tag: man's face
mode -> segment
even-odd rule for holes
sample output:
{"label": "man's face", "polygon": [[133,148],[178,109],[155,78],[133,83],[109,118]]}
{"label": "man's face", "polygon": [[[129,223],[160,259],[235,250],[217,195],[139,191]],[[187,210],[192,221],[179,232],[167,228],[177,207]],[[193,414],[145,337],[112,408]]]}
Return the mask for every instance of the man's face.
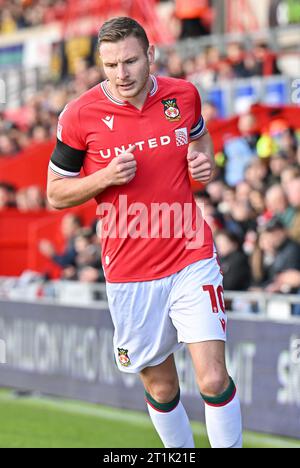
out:
{"label": "man's face", "polygon": [[287,234],[286,234],[285,230],[281,229],[275,229],[271,234],[273,235],[272,238],[273,245],[275,249],[275,250],[279,249],[284,242],[287,238]]}
{"label": "man's face", "polygon": [[150,72],[150,64],[153,63],[154,53],[154,49],[151,45],[147,55],[141,43],[136,37],[131,36],[115,43],[109,42],[102,43],[100,47],[100,58],[102,59],[104,71],[110,83],[111,90],[114,96],[122,100],[131,101],[139,97],[146,90]]}
{"label": "man's face", "polygon": [[287,192],[288,198],[290,205],[296,208],[300,208],[300,179],[298,178],[289,182],[287,186]]}

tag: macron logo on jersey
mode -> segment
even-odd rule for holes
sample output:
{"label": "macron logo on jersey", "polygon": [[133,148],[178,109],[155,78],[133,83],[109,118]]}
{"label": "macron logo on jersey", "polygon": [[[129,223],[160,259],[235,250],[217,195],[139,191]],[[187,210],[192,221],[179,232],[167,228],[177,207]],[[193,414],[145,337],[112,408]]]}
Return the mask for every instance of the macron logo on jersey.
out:
{"label": "macron logo on jersey", "polygon": [[114,122],[114,116],[106,116],[102,121],[111,131],[113,130]]}

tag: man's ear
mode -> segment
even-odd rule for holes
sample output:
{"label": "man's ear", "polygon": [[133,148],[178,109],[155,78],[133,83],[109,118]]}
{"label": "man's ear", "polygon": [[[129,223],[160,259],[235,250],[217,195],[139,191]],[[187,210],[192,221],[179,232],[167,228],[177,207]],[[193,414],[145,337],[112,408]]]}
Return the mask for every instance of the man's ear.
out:
{"label": "man's ear", "polygon": [[148,49],[148,53],[147,54],[150,65],[152,65],[154,63],[155,59],[155,49],[154,45],[150,45]]}

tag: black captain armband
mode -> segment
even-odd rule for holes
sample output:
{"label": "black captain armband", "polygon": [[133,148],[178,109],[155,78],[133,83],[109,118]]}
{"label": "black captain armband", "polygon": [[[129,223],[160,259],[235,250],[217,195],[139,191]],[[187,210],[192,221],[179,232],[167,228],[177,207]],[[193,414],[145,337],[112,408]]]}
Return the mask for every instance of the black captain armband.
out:
{"label": "black captain armband", "polygon": [[63,177],[75,177],[79,175],[82,167],[84,158],[86,153],[85,150],[81,150],[75,149],[69,146],[57,139],[57,143],[50,160],[49,168],[56,174]]}

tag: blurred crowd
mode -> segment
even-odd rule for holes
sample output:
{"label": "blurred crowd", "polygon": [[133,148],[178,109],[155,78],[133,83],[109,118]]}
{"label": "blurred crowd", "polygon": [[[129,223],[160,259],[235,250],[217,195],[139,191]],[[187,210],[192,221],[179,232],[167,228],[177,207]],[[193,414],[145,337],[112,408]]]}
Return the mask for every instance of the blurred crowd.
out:
{"label": "blurred crowd", "polygon": [[193,57],[183,57],[174,50],[169,50],[166,59],[164,56],[164,63],[158,63],[159,72],[175,78],[183,78],[196,83],[200,86],[205,89],[217,82],[235,79],[236,78],[248,78],[256,76],[273,75],[280,73],[277,63],[276,56],[271,52],[266,43],[257,41],[248,51],[241,43],[229,43],[226,48],[226,52],[222,54],[218,47],[212,46],[206,48]]}
{"label": "blurred crowd", "polygon": [[24,213],[29,212],[42,210],[47,209],[51,209],[48,203],[45,193],[37,186],[31,186],[20,189],[18,189],[13,185],[4,181],[0,182],[0,211],[9,208],[15,208]]}
{"label": "blurred crowd", "polygon": [[[216,177],[203,192],[197,194],[197,201],[204,209],[205,216],[213,230],[224,274],[225,290],[263,289],[272,292],[294,292],[300,288],[300,141],[299,132],[290,128],[284,120],[274,118],[266,128],[258,128],[252,112],[247,112],[239,118],[240,137],[227,141],[222,151],[216,155],[217,169]],[[52,140],[56,137],[57,119],[65,104],[104,79],[103,72],[100,65],[78,58],[71,74],[60,77],[56,82],[50,79],[39,93],[30,98],[22,109],[0,112],[0,157],[12,157],[32,144]],[[170,49],[159,55],[152,73],[186,79],[196,83],[204,89],[216,82],[262,75],[266,73],[271,74],[279,73],[276,61],[264,43],[257,43],[247,52],[239,43],[228,44],[225,56],[216,46],[199,51],[195,57],[183,57],[174,49]],[[63,279],[93,282],[103,280],[96,224],[83,228],[79,219],[67,214],[62,223],[62,232],[65,239],[65,249],[63,253],[57,253],[51,241],[44,239],[40,245],[40,252],[60,266]],[[0,31],[29,26],[44,21],[55,2],[56,10],[51,13],[59,15],[66,2],[46,0],[21,2],[1,0]],[[23,212],[51,209],[41,188],[33,186],[19,189],[0,179],[0,211],[10,207]],[[218,118],[218,110],[212,101],[203,104],[203,116],[207,123]]]}
{"label": "blurred crowd", "polygon": [[[78,59],[75,63],[73,73],[65,75],[58,83],[50,79],[40,92],[29,98],[25,105],[19,109],[0,112],[0,157],[17,154],[31,144],[55,139],[58,114],[63,110],[65,104],[104,79],[105,77],[99,64],[90,65],[86,60]],[[184,58],[175,49],[169,49],[157,59],[152,71],[156,74],[189,80],[204,89],[211,87],[214,83],[239,78],[263,75],[267,56],[270,54],[264,43],[257,43],[250,52],[246,52],[239,43],[228,44],[226,56],[222,56],[217,47],[210,47],[200,52],[194,57]],[[279,73],[275,60],[272,64],[271,74]],[[218,118],[218,109],[213,109],[208,105],[208,111],[213,110],[213,117]]]}
{"label": "blurred crowd", "polygon": [[61,279],[71,281],[80,281],[86,283],[102,282],[104,279],[103,271],[101,265],[101,251],[99,241],[97,234],[97,220],[92,225],[87,227],[82,225],[80,218],[74,214],[68,213],[63,218],[61,224],[61,233],[65,242],[65,246],[63,252],[57,252],[55,247],[51,240],[47,239],[40,240],[39,249],[41,254],[50,259],[61,268]]}
{"label": "blurred crowd", "polygon": [[[68,4],[67,0],[0,0],[0,5],[1,9],[0,16],[0,34],[10,34],[20,29],[38,26],[55,21],[63,20],[67,12]],[[209,33],[212,17],[211,0],[199,0],[197,6],[196,2],[192,3],[185,0],[156,0],[157,4],[162,3],[170,3],[172,15],[182,23],[179,34],[182,38],[187,37],[193,37]],[[130,8],[130,4],[120,2],[121,8]]]}
{"label": "blurred crowd", "polygon": [[213,231],[224,275],[224,285],[227,290],[261,289],[271,292],[296,292],[300,287],[300,146],[299,133],[292,131],[283,120],[273,120],[264,134],[249,131],[255,129],[255,120],[252,115],[240,116],[241,137],[236,138],[229,143],[245,149],[239,154],[231,153],[232,148],[225,150],[215,178],[206,188],[205,192],[197,194],[197,201],[204,210],[205,216]]}
{"label": "blurred crowd", "polygon": [[0,14],[0,34],[10,34],[20,29],[38,26],[42,24],[62,19],[65,13],[66,7],[66,1],[64,0],[0,0],[0,5],[1,9]]}
{"label": "blurred crowd", "polygon": [[[216,155],[217,169],[215,179],[201,192],[196,194],[196,200],[204,211],[204,215],[213,231],[224,275],[224,285],[227,290],[263,289],[272,292],[296,292],[300,286],[300,134],[290,128],[283,119],[273,119],[266,128],[258,129],[254,116],[249,113],[240,117],[239,122],[240,136],[228,141],[221,154]],[[66,240],[65,253],[58,255],[50,241],[44,240],[40,246],[41,252],[62,267],[62,279],[88,281],[102,281],[104,277],[101,273],[99,243],[96,233],[96,223],[88,228],[82,227],[80,221],[72,215],[67,215],[62,224],[62,232]],[[0,181],[0,210],[9,207],[16,207],[22,212],[45,209],[50,209],[44,194],[39,188],[34,186],[17,190],[9,184]]]}
{"label": "blurred crowd", "polygon": [[30,98],[22,108],[0,112],[0,156],[11,156],[16,154],[33,144],[48,141],[56,137],[57,122],[58,116],[69,101],[77,97],[85,91],[103,80],[103,75],[102,70],[95,66],[89,68],[84,61],[78,61],[75,76],[67,79],[58,84],[52,81],[47,82],[42,90]]}

